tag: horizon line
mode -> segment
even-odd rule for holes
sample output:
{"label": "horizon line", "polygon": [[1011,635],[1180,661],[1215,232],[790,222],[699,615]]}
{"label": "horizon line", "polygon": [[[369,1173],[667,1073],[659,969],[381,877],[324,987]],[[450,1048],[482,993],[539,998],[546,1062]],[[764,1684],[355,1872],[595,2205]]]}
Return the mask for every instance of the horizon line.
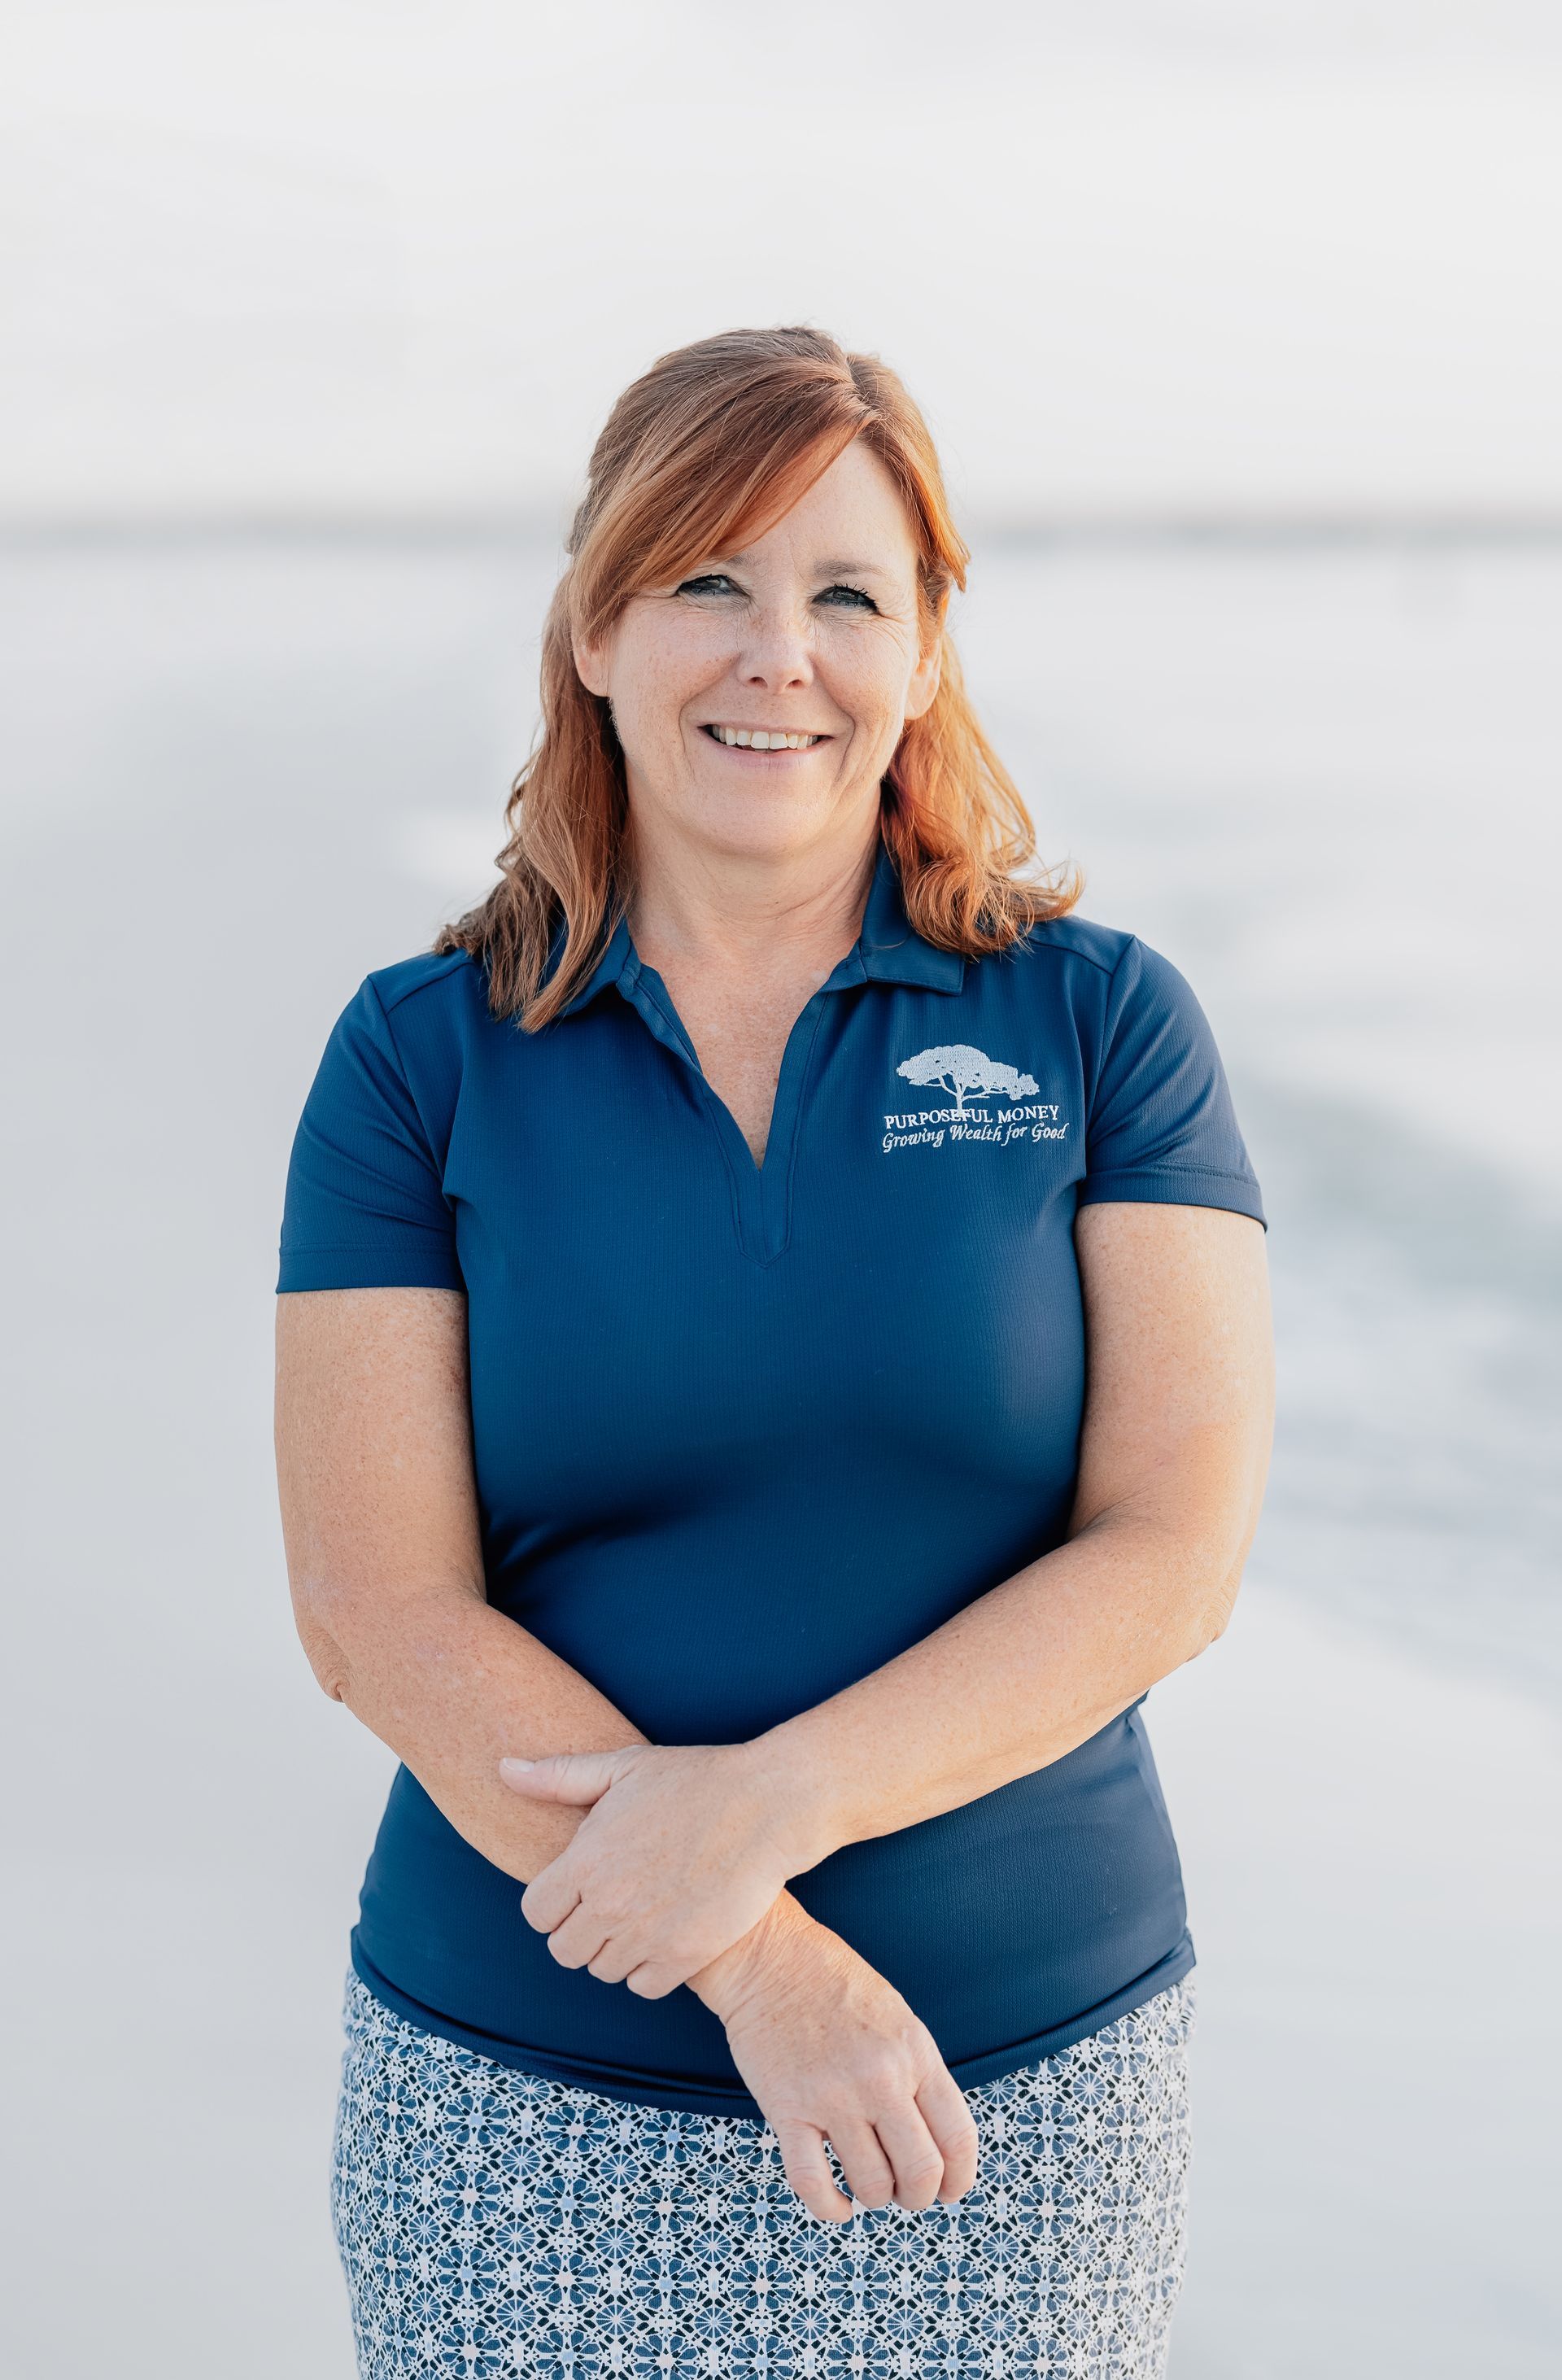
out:
{"label": "horizon line", "polygon": [[[1370,506],[1189,506],[1032,509],[968,515],[965,532],[968,544],[1017,547],[1051,546],[1546,546],[1562,543],[1562,505],[1520,507],[1473,505]],[[507,544],[551,542],[561,550],[572,506],[556,513],[540,507],[413,511],[260,508],[195,512],[163,511],[0,516],[0,547],[126,544],[309,543]]]}

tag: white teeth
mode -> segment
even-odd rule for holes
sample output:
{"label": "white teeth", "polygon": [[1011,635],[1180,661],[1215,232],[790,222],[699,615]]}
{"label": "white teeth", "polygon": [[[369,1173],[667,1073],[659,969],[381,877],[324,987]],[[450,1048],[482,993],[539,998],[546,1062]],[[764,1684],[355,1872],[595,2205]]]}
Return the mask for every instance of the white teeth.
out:
{"label": "white teeth", "polygon": [[802,732],[757,731],[716,725],[712,731],[724,745],[759,750],[801,749],[811,748],[820,738],[817,735]]}

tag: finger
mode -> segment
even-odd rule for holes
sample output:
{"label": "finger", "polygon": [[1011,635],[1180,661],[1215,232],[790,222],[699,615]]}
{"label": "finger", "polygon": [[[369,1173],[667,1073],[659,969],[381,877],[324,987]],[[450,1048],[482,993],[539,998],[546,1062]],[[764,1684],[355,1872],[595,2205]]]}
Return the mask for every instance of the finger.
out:
{"label": "finger", "polygon": [[874,2126],[881,2151],[892,2171],[892,2194],[896,2203],[908,2209],[922,2210],[933,2204],[945,2176],[944,2157],[914,2097],[906,2097],[875,2117]]}
{"label": "finger", "polygon": [[558,1964],[568,1969],[584,1968],[605,1949],[610,1938],[610,1929],[599,1920],[589,1915],[583,1907],[579,1907],[548,1935],[548,1949]]}
{"label": "finger", "polygon": [[637,1996],[648,1999],[656,1999],[666,1996],[688,1980],[690,1973],[698,1973],[698,1966],[692,1967],[686,1972],[663,1961],[647,1961],[630,1968],[624,1977],[629,1990]]}
{"label": "finger", "polygon": [[941,2063],[926,2077],[916,2095],[916,2103],[943,2160],[943,2180],[937,2194],[946,2203],[953,2203],[971,2188],[976,2177],[981,2137],[966,2095]]}
{"label": "finger", "polygon": [[549,1934],[564,1922],[582,1899],[572,1872],[562,1864],[567,1854],[563,1854],[531,1880],[521,1896],[521,1911],[527,1923],[539,1932]]}
{"label": "finger", "polygon": [[799,2119],[782,2119],[772,2124],[789,2184],[807,2209],[818,2218],[832,2222],[849,2221],[853,2213],[852,2201],[838,2190],[824,2152],[822,2131]]}
{"label": "finger", "polygon": [[610,1935],[602,1948],[587,1963],[588,1971],[597,1980],[611,1984],[624,1982],[639,1953],[624,1949]]}
{"label": "finger", "polygon": [[530,1761],[506,1755],[498,1763],[501,1780],[512,1791],[531,1799],[579,1805],[593,1803],[606,1791],[612,1781],[620,1755],[609,1753],[548,1755]]}
{"label": "finger", "polygon": [[894,2193],[894,2173],[873,2124],[865,2119],[850,2118],[829,2126],[829,2138],[854,2197],[869,2208],[887,2204]]}

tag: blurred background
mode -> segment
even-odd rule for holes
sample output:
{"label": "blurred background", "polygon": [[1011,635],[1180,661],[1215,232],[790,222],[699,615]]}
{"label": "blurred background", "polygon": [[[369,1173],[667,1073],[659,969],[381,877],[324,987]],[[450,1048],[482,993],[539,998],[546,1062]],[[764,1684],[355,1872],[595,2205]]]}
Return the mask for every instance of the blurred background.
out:
{"label": "blurred background", "polygon": [[1556,1455],[1562,1242],[1556,905],[1562,767],[1562,18],[1541,0],[988,0],[630,6],[8,0],[0,115],[0,602],[4,608],[6,1102],[13,1134],[5,1830],[6,2132],[0,2356],[27,2380],[350,2380],[352,2348],[325,2201],[345,1941],[392,1759],[312,1682],[288,1617],[271,1451],[272,1290],[287,1148],[329,1026],[365,973],[418,951],[490,880],[505,796],[535,726],[538,631],[590,443],[619,388],[664,349],[732,324],[811,321],[894,363],[927,411],[975,559],[955,624],[980,708],[1032,803],[1043,852],[1085,868],[1084,914],[1137,932],[1182,967],[1213,1019],[1266,1200],[1282,1371],[1273,1486],[1233,1626],[1146,1708],[1182,1853],[1201,1965],[1193,2223],[1172,2380],[1540,2380],[1562,2350],[1556,1973],[1562,1939]]}

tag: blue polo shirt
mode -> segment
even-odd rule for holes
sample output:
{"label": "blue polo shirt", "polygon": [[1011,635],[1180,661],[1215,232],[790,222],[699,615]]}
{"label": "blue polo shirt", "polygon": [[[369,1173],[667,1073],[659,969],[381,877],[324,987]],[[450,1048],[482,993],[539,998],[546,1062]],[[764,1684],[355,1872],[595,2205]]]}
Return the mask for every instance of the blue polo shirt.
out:
{"label": "blue polo shirt", "polygon": [[[763,1167],[703,1073],[664,984],[637,956],[625,922],[565,1011],[536,1035],[490,1014],[483,966],[466,953],[415,956],[369,973],[334,1024],[297,1131],[286,1184],[278,1291],[419,1284],[466,1292],[475,1461],[489,1600],[586,1676],[654,1742],[746,1740],[872,1671],[1064,1539],[1077,1469],[1086,1356],[1073,1216],[1092,1200],[1192,1203],[1265,1217],[1209,1026],[1182,975],[1135,936],[1073,916],[1035,926],[1005,953],[970,963],[912,932],[882,844],[858,941],[797,1017],[786,1045]],[[1061,2049],[1168,1986],[1193,1965],[1179,1862],[1138,1703],[1060,1760],[947,1813],[841,1849],[792,1882],[795,1897],[902,1992],[965,2089]],[[715,2017],[685,1986],[653,2001],[559,1964],[520,1912],[522,1887],[468,1844],[404,1765],[395,1776],[365,1878],[351,1956],[363,1983],[396,2011],[492,2058],[622,2100],[759,2119]]]}

